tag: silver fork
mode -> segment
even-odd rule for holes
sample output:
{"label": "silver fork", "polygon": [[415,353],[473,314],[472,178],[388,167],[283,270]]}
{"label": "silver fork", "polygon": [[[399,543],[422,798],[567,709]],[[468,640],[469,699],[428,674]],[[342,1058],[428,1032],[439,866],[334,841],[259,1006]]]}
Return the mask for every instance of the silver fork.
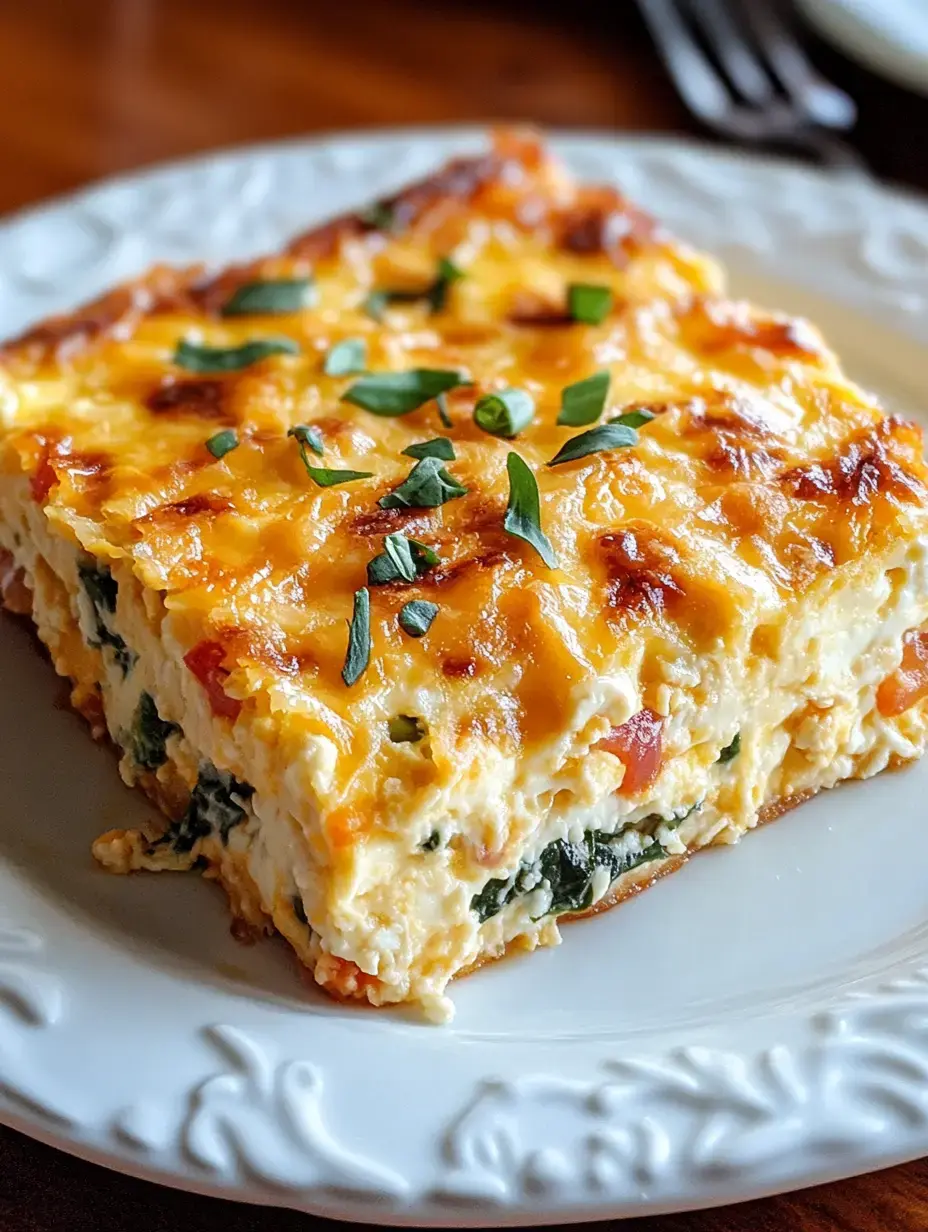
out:
{"label": "silver fork", "polygon": [[856,120],[856,106],[848,94],[819,76],[780,17],[773,0],[638,0],[640,10],[681,97],[695,116],[721,135],[746,143],[789,145],[806,150],[828,166],[866,172],[866,162],[835,132],[851,128]]}

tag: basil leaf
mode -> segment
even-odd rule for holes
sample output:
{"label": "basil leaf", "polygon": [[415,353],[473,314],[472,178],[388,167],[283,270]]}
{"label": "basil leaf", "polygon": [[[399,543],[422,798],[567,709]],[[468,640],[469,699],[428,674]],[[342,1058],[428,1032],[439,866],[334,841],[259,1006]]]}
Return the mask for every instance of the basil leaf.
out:
{"label": "basil leaf", "polygon": [[624,425],[610,423],[598,426],[568,440],[547,464],[549,467],[576,460],[589,455],[618,448],[634,446],[638,440],[637,431]]}
{"label": "basil leaf", "polygon": [[607,286],[591,284],[571,284],[567,289],[568,309],[569,314],[574,321],[595,325],[601,323],[611,311],[613,303],[613,291]]}
{"label": "basil leaf", "polygon": [[520,389],[507,388],[496,393],[484,395],[478,399],[473,412],[474,421],[483,431],[498,437],[511,438],[528,425],[534,417],[535,409],[534,402],[530,394]]}
{"label": "basil leaf", "polygon": [[323,451],[323,442],[318,430],[306,425],[297,425],[288,431],[288,436],[298,440],[301,459],[308,475],[318,487],[328,487],[372,477],[373,472],[362,472],[349,469],[338,469],[316,466],[310,462],[307,452],[307,446],[320,456]]}
{"label": "basil leaf", "polygon": [[237,447],[240,443],[235,430],[227,429],[215,434],[205,442],[206,449],[218,460]]}
{"label": "basil leaf", "polygon": [[638,428],[652,421],[655,417],[654,413],[644,408],[637,408],[630,411],[624,412],[618,416],[610,418],[606,423],[613,424],[617,424],[633,428]]}
{"label": "basil leaf", "polygon": [[399,580],[410,582],[414,581],[432,567],[438,564],[440,559],[437,553],[426,545],[414,540],[408,539],[401,533],[397,532],[386,536],[383,541],[384,551],[368,563],[367,572],[369,585],[380,585]]}
{"label": "basil leaf", "polygon": [[441,458],[427,457],[419,461],[406,479],[391,492],[380,498],[378,503],[381,508],[425,508],[436,507],[467,493],[468,489],[459,484],[441,465]]}
{"label": "basil leaf", "polygon": [[363,372],[366,366],[367,350],[366,340],[362,338],[346,338],[333,345],[328,352],[324,361],[323,369],[326,374],[332,376],[340,376]]}
{"label": "basil leaf", "polygon": [[549,568],[557,568],[557,560],[553,547],[541,528],[540,500],[537,482],[531,469],[517,453],[510,452],[507,459],[507,469],[509,481],[509,499],[503,525],[507,532],[532,546]]}
{"label": "basil leaf", "polygon": [[388,723],[389,739],[395,743],[419,743],[426,734],[426,727],[424,722],[417,717],[405,715],[396,715],[391,718]]}
{"label": "basil leaf", "polygon": [[296,425],[289,429],[287,435],[296,439],[303,445],[307,446],[320,457],[324,455],[324,443],[320,431],[312,425]]}
{"label": "basil leaf", "polygon": [[739,731],[734,737],[730,744],[721,750],[717,759],[717,763],[727,763],[734,759],[740,752],[741,748],[741,735]]}
{"label": "basil leaf", "polygon": [[372,643],[370,628],[370,599],[368,589],[362,588],[354,593],[352,618],[349,624],[349,637],[345,662],[342,672],[343,682],[349,687],[357,681],[366,669],[369,663]]}
{"label": "basil leaf", "polygon": [[429,629],[439,611],[438,605],[428,601],[420,600],[414,600],[405,604],[400,610],[398,618],[401,628],[411,637],[422,637]]}
{"label": "basil leaf", "polygon": [[414,369],[402,372],[373,373],[364,376],[352,385],[342,394],[341,399],[383,417],[396,417],[408,414],[444,392],[470,383],[456,370]]}
{"label": "basil leaf", "polygon": [[237,289],[221,310],[222,316],[288,314],[312,306],[316,298],[315,284],[308,278],[280,279],[258,280],[244,284]]}
{"label": "basil leaf", "polygon": [[441,393],[436,396],[435,400],[440,421],[443,427],[448,428],[453,428],[453,422],[448,412],[447,405],[447,398],[445,393]]}
{"label": "basil leaf", "polygon": [[464,273],[449,259],[441,256],[438,263],[438,272],[434,282],[428,291],[427,298],[431,311],[435,313],[442,311],[446,304],[449,287],[464,277]]}
{"label": "basil leaf", "polygon": [[599,419],[604,410],[610,383],[610,373],[601,372],[563,388],[561,396],[561,409],[556,421],[558,425],[581,426],[594,422]]}
{"label": "basil leaf", "polygon": [[260,361],[275,355],[298,354],[300,349],[296,342],[287,338],[266,338],[247,342],[235,347],[216,347],[199,344],[183,339],[177,344],[173,358],[175,364],[190,371],[201,373],[218,373],[242,370]]}
{"label": "basil leaf", "polygon": [[434,457],[447,461],[455,460],[455,454],[453,444],[448,438],[439,437],[426,441],[413,444],[401,451],[403,455],[415,458]]}

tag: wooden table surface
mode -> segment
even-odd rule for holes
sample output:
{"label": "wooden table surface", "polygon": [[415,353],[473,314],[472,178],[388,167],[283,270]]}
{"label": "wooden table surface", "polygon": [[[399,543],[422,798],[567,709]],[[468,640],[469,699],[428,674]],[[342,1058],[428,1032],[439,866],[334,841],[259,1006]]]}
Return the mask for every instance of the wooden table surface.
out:
{"label": "wooden table surface", "polygon": [[[215,147],[357,126],[512,119],[611,129],[696,131],[670,87],[628,0],[607,5],[591,0],[443,0],[356,0],[348,6],[308,0],[0,0],[0,148],[3,152],[0,212],[114,172]],[[143,1183],[89,1165],[0,1129],[0,1232],[295,1232],[322,1221],[200,1198]],[[928,1227],[928,1160],[874,1175],[708,1213],[640,1220],[622,1226],[632,1232],[924,1232]],[[889,86],[810,40],[810,48],[824,69],[853,93],[862,111],[854,141],[880,175],[928,187],[928,144],[915,138],[925,127],[928,104]]]}

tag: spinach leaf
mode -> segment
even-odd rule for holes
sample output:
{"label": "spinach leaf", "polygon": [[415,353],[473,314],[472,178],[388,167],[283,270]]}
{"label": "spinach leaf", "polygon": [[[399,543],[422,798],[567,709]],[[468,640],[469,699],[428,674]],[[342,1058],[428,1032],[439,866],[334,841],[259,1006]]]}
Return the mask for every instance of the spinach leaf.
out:
{"label": "spinach leaf", "polygon": [[96,649],[109,648],[125,678],[138,656],[129,649],[122,637],[110,629],[107,616],[115,614],[118,586],[107,567],[90,558],[89,562],[81,562],[78,566],[79,578],[92,605],[94,614],[94,637],[88,639],[88,644]]}
{"label": "spinach leaf", "polygon": [[618,843],[624,832],[613,835],[600,831],[586,831],[581,841],[572,843],[564,839],[558,839],[547,845],[533,864],[525,864],[509,879],[491,879],[471,901],[471,907],[482,924],[518,898],[545,884],[550,889],[551,901],[545,914],[553,916],[587,910],[593,903],[593,882],[596,872],[601,868],[607,870],[610,884],[623,874],[643,864],[666,856],[667,852],[657,840],[653,839],[638,852],[623,851]]}
{"label": "spinach leaf", "polygon": [[154,771],[167,761],[166,742],[172,735],[182,732],[179,726],[160,717],[154,700],[149,693],[143,691],[140,696],[129,735],[129,749],[136,765],[144,769]]}
{"label": "spinach leaf", "polygon": [[230,773],[219,769],[210,762],[200,764],[197,782],[191,794],[187,810],[183,818],[172,826],[156,845],[167,843],[180,855],[191,851],[197,841],[217,832],[223,843],[228,844],[230,831],[247,819],[246,804],[255,791],[252,787],[235,779]]}
{"label": "spinach leaf", "polygon": [[717,759],[717,763],[727,763],[732,760],[740,753],[741,747],[741,733],[737,732],[730,744],[721,750]]}
{"label": "spinach leaf", "polygon": [[420,844],[419,849],[425,852],[431,852],[437,850],[441,843],[441,834],[439,830],[433,830],[428,838],[424,842]]}

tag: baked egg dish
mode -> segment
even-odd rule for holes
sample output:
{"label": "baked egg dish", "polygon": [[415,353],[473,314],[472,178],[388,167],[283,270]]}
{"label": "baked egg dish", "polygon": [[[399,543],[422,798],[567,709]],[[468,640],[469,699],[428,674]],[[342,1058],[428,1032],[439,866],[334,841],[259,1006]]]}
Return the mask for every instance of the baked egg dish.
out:
{"label": "baked egg dish", "polygon": [[158,267],[73,313],[45,321],[0,348],[0,585],[7,608],[28,615],[94,734],[119,748],[121,776],[156,802],[159,821],[100,835],[93,854],[112,873],[198,869],[225,889],[238,934],[281,933],[326,993],[380,1006],[411,1001],[436,1021],[450,1017],[449,981],[508,951],[558,944],[560,922],[611,907],[711,844],[727,844],[822,789],[908,763],[924,751],[928,689],[928,504],[921,432],[850,382],[813,325],[730,298],[718,264],[674,239],[614,187],[578,185],[534,137],[502,133],[485,153],[456,160],[424,181],[294,239],[283,252],[223,271]]}

